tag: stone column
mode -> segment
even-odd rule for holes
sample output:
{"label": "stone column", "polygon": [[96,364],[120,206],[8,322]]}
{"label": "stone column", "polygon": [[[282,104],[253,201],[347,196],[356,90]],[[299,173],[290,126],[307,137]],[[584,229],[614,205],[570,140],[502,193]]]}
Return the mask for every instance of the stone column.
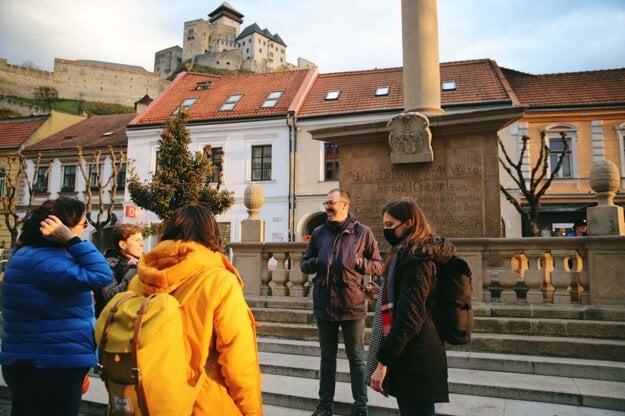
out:
{"label": "stone column", "polygon": [[620,186],[620,174],[616,165],[611,160],[601,160],[593,163],[590,174],[590,183],[591,187],[597,194],[598,206],[587,208],[588,231],[590,236],[607,235],[625,235],[625,224],[623,208],[615,205],[613,202],[614,197]]}
{"label": "stone column", "polygon": [[437,8],[437,0],[402,0],[402,32],[403,54],[404,108],[406,112],[418,112],[434,115],[444,113],[441,107],[440,88],[440,77],[438,31]]}

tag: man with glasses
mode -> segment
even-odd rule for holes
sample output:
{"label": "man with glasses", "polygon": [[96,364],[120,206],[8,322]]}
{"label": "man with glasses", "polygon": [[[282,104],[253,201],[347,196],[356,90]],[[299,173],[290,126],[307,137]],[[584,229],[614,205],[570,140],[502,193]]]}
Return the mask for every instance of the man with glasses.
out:
{"label": "man with glasses", "polygon": [[341,327],[346,352],[349,360],[351,385],[354,402],[352,415],[357,416],[367,416],[367,387],[365,382],[364,330],[367,310],[366,299],[367,282],[364,281],[364,274],[381,275],[383,266],[376,240],[370,228],[358,222],[350,209],[350,197],[347,192],[339,189],[333,189],[328,193],[323,205],[327,214],[327,222],[314,229],[301,264],[302,273],[315,274],[313,281],[313,295],[314,313],[316,318],[321,352],[319,402],[313,416],[331,416],[335,389],[336,362],[338,346],[338,331]]}

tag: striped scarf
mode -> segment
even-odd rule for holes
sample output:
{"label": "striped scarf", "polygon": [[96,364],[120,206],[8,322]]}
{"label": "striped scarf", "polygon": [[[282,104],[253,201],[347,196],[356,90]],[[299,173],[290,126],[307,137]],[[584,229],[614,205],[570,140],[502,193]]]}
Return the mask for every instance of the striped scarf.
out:
{"label": "striped scarf", "polygon": [[397,253],[389,265],[387,277],[382,283],[380,288],[382,295],[377,298],[374,316],[366,366],[366,383],[370,386],[370,379],[378,364],[377,356],[384,338],[389,332],[384,332],[383,325],[383,308],[391,314],[386,318],[389,322],[388,331],[392,324],[393,305],[388,303],[388,299],[393,299],[392,295],[393,293],[394,271],[397,261]]}
{"label": "striped scarf", "polygon": [[386,280],[382,296],[381,320],[384,338],[388,335],[392,327],[393,315],[393,310],[394,306],[393,302],[394,294],[394,274],[398,256],[396,253],[391,260],[387,272]]}

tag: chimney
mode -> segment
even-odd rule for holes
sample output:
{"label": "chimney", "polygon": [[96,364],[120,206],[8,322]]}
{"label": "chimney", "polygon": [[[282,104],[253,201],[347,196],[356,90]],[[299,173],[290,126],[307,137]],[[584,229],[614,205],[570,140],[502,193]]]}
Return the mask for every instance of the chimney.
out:
{"label": "chimney", "polygon": [[437,10],[437,0],[402,0],[402,27],[403,61],[404,105],[404,112],[417,112],[427,115],[433,115],[442,114],[440,91],[440,75]]}

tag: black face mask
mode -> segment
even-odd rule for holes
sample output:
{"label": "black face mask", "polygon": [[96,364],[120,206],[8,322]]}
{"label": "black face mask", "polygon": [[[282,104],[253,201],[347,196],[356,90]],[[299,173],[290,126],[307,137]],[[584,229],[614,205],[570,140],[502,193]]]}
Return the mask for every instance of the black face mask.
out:
{"label": "black face mask", "polygon": [[395,230],[401,225],[401,223],[396,226],[397,227],[391,228],[385,228],[383,229],[383,233],[384,237],[388,243],[392,246],[396,245],[403,240],[403,237],[399,237],[395,234]]}

